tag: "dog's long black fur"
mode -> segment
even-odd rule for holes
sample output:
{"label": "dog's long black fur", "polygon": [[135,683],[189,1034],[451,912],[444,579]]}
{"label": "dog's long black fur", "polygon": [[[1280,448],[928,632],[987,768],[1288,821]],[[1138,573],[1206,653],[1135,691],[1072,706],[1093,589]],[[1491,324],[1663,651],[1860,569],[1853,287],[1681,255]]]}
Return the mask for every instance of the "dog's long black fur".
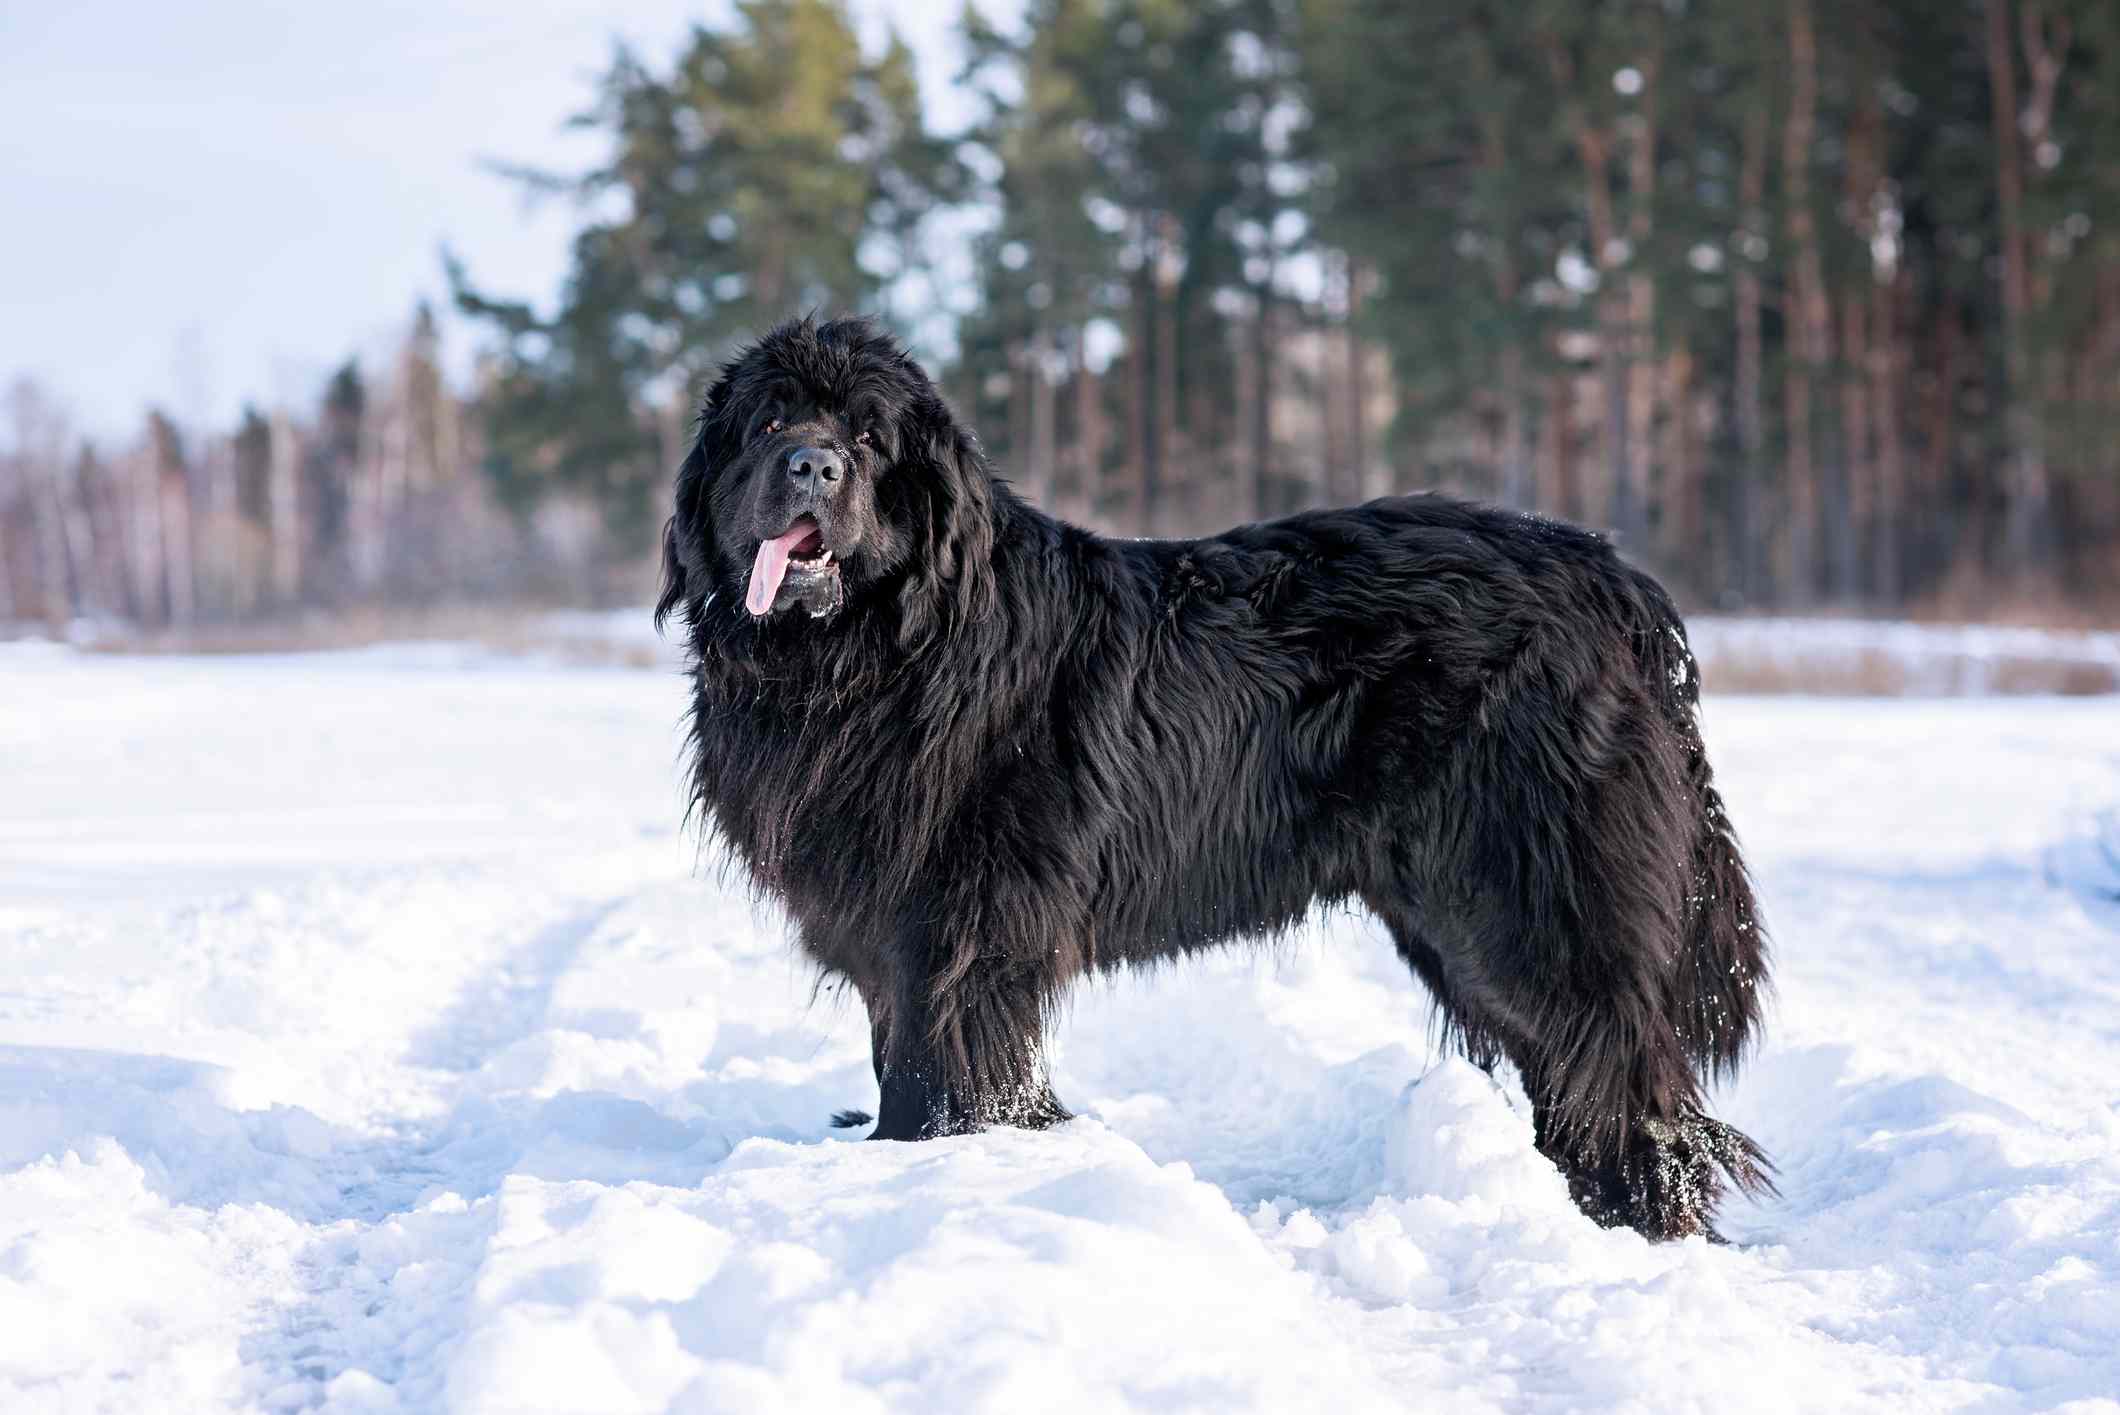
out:
{"label": "dog's long black fur", "polygon": [[[1359,902],[1379,917],[1473,1060],[1514,1062],[1535,1108],[1535,1136],[1591,1217],[1663,1239],[1707,1232],[1725,1189],[1768,1190],[1768,1164],[1752,1141],[1705,1112],[1703,1084],[1736,1068],[1759,1023],[1766,951],[1753,896],[1696,727],[1698,679],[1680,618],[1664,591],[1592,532],[1439,496],[1391,498],[1181,541],[1111,540],[1053,519],[1013,494],[913,360],[872,324],[787,323],[731,362],[711,391],[676,483],[658,622],[680,612],[693,656],[692,791],[759,887],[783,902],[810,957],[857,988],[869,1011],[880,1100],[874,1137],[909,1140],[995,1125],[1047,1126],[1068,1116],[1049,1083],[1040,1039],[1062,993],[1076,977],[1288,929],[1317,903]],[[830,562],[758,615],[745,602],[760,544],[814,517]],[[813,476],[817,448],[841,475]]]}

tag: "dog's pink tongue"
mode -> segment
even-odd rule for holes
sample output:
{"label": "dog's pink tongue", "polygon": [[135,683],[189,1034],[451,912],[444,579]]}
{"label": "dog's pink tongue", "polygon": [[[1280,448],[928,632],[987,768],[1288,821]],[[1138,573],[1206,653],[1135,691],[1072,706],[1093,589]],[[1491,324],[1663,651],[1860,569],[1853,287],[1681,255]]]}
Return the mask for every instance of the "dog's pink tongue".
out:
{"label": "dog's pink tongue", "polygon": [[753,617],[763,617],[771,611],[793,550],[817,529],[814,523],[805,516],[781,536],[761,542],[747,586],[746,605]]}

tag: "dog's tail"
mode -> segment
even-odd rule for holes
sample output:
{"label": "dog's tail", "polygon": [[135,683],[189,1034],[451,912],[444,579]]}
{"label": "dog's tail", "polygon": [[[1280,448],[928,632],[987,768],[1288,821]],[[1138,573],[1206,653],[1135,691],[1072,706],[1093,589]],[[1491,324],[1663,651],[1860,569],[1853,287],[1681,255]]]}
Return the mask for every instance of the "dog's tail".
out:
{"label": "dog's tail", "polygon": [[1636,659],[1673,735],[1695,837],[1684,890],[1683,936],[1678,980],[1682,1036],[1696,1070],[1704,1081],[1733,1074],[1759,1032],[1767,975],[1767,944],[1749,874],[1710,767],[1698,722],[1700,675],[1682,620],[1667,594],[1648,576],[1635,572],[1637,601],[1645,612],[1634,633]]}

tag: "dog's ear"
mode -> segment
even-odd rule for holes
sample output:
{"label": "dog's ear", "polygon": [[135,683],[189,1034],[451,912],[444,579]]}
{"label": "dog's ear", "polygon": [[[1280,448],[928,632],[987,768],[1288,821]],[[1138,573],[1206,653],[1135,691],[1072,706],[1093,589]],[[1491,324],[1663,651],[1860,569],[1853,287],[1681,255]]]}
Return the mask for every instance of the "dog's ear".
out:
{"label": "dog's ear", "polygon": [[993,481],[978,446],[945,412],[918,454],[929,462],[922,530],[926,543],[901,598],[900,643],[909,649],[990,616],[998,606],[998,588],[991,560],[996,538],[996,507]]}
{"label": "dog's ear", "polygon": [[677,518],[674,514],[666,520],[663,532],[663,556],[661,590],[654,612],[654,625],[659,634],[662,630],[668,617],[687,596],[687,574],[679,553],[677,542]]}
{"label": "dog's ear", "polygon": [[680,543],[681,536],[697,536],[703,533],[707,503],[706,488],[707,473],[706,442],[714,427],[714,403],[712,398],[700,416],[699,428],[675,479],[674,512],[663,528],[663,557],[661,592],[655,608],[654,623],[659,633],[670,614],[688,599],[688,576]]}

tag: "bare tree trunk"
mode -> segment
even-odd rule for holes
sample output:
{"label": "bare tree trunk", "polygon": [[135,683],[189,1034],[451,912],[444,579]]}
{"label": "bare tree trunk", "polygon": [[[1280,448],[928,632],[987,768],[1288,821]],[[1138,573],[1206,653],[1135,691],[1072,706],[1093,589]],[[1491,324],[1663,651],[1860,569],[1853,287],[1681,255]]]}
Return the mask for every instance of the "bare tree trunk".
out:
{"label": "bare tree trunk", "polygon": [[2023,211],[2026,182],[2021,153],[2039,154],[2048,144],[2055,101],[2072,34],[2066,13],[2056,15],[2051,40],[2042,0],[2020,0],[2019,29],[2031,82],[2028,100],[2019,109],[2008,0],[1988,0],[1986,12],[1992,119],[1997,150],[1997,192],[2001,218],[2005,361],[2005,427],[2009,445],[2005,550],[2011,572],[2039,570],[2053,546],[2055,529],[2043,401],[2031,351],[2029,322],[2036,306],[2046,302],[2032,287],[2031,267],[2037,257],[2025,237]]}
{"label": "bare tree trunk", "polygon": [[1563,465],[1564,376],[1557,375],[1546,380],[1546,386],[1540,390],[1545,409],[1539,420],[1534,469],[1531,509],[1554,516],[1566,516],[1562,497]]}
{"label": "bare tree trunk", "polygon": [[1321,323],[1318,332],[1315,372],[1321,381],[1319,431],[1321,435],[1319,475],[1310,497],[1313,505],[1334,505],[1343,503],[1341,491],[1347,480],[1345,469],[1348,458],[1346,443],[1348,421],[1344,408],[1348,393],[1344,377],[1335,376],[1331,366],[1334,349],[1334,320],[1345,315],[1337,293],[1343,287],[1344,255],[1334,252],[1326,269],[1326,284],[1320,304]]}
{"label": "bare tree trunk", "polygon": [[[4,482],[0,482],[0,625],[16,621],[19,617],[12,567],[6,554],[7,530],[7,509]],[[5,463],[0,461],[0,474],[5,472]]]}
{"label": "bare tree trunk", "polygon": [[1031,477],[1031,404],[1030,345],[1028,339],[1009,343],[1005,359],[1009,372],[1008,412],[1007,419],[1008,453],[1004,468],[1009,480],[1028,491]]}
{"label": "bare tree trunk", "polygon": [[1032,501],[1042,509],[1052,510],[1055,478],[1056,437],[1056,394],[1047,368],[1049,339],[1042,329],[1032,337],[1024,364],[1029,400],[1029,445],[1028,488]]}
{"label": "bare tree trunk", "polygon": [[1982,538],[1967,534],[1965,520],[1980,516],[1977,508],[1961,507],[1954,493],[1957,421],[1956,409],[1965,343],[1961,314],[1956,298],[1948,298],[1938,316],[1937,376],[1928,404],[1929,437],[1924,479],[1924,497],[1931,523],[1935,560],[1946,565],[1961,554],[1968,540],[1977,548]]}
{"label": "bare tree trunk", "polygon": [[1662,51],[1661,6],[1645,7],[1649,32],[1637,68],[1642,80],[1638,96],[1640,121],[1629,149],[1628,275],[1626,285],[1627,363],[1628,392],[1626,445],[1630,454],[1624,497],[1615,498],[1614,523],[1623,535],[1640,539],[1651,521],[1651,511],[1659,484],[1653,457],[1658,410],[1659,370],[1656,355],[1656,291],[1647,252],[1654,233],[1654,206],[1657,183],[1657,108]]}
{"label": "bare tree trunk", "polygon": [[[440,393],[436,429],[436,470],[438,481],[455,481],[464,469],[463,436],[464,405],[444,390]],[[697,387],[688,387],[671,412],[678,436],[674,444],[675,454],[666,458],[666,466],[675,467],[682,458],[691,418],[698,401]]]}
{"label": "bare tree trunk", "polygon": [[36,482],[32,488],[40,556],[44,568],[45,612],[48,623],[59,624],[71,618],[80,608],[85,568],[83,557],[73,552],[69,544],[68,523],[65,506],[65,473],[58,447],[37,458],[39,465],[29,469]]}
{"label": "bare tree trunk", "polygon": [[100,462],[84,449],[77,477],[96,561],[100,611],[108,615],[138,617],[137,598],[131,580],[131,550],[124,517],[123,467]]}
{"label": "bare tree trunk", "polygon": [[1842,449],[1842,473],[1847,499],[1845,522],[1834,539],[1836,592],[1844,596],[1868,596],[1875,588],[1866,582],[1865,567],[1858,563],[1858,549],[1868,544],[1876,511],[1874,496],[1874,456],[1867,445],[1870,428],[1869,385],[1863,374],[1869,363],[1868,302],[1851,294],[1840,303],[1844,373],[1840,380]]}
{"label": "bare tree trunk", "polygon": [[1513,341],[1505,345],[1499,356],[1499,395],[1502,404],[1499,450],[1499,494],[1503,504],[1528,509],[1534,502],[1533,475],[1527,442],[1526,382],[1522,347]]}
{"label": "bare tree trunk", "polygon": [[268,495],[273,595],[282,606],[293,603],[299,596],[302,564],[301,519],[298,503],[298,446],[292,423],[284,412],[276,413],[271,422],[270,462]]}
{"label": "bare tree trunk", "polygon": [[77,478],[95,552],[101,611],[112,616],[139,617],[131,579],[131,547],[124,514],[124,469],[122,461],[115,465],[97,460],[84,448]]}
{"label": "bare tree trunk", "polygon": [[1765,583],[1756,525],[1759,483],[1766,477],[1762,316],[1763,292],[1755,252],[1766,248],[1765,184],[1768,161],[1768,110],[1763,95],[1755,94],[1748,108],[1743,133],[1739,185],[1744,238],[1736,261],[1734,283],[1736,336],[1735,419],[1741,458],[1729,488],[1729,523],[1736,566],[1735,583],[1741,599],[1748,602],[1760,597]]}
{"label": "bare tree trunk", "polygon": [[1847,136],[1842,209],[1846,223],[1865,254],[1866,280],[1851,280],[1839,303],[1842,362],[1839,372],[1840,407],[1837,470],[1826,522],[1836,596],[1874,598],[1880,593],[1873,572],[1879,455],[1871,410],[1876,380],[1873,364],[1880,341],[1889,337],[1888,331],[1871,329],[1877,287],[1891,279],[1894,256],[1882,252],[1882,216],[1890,201],[1884,178],[1884,112],[1874,84],[1869,84],[1851,117]]}
{"label": "bare tree trunk", "polygon": [[[1519,508],[1532,506],[1536,495],[1527,442],[1528,400],[1524,352],[1513,321],[1518,305],[1521,279],[1517,259],[1517,232],[1499,211],[1491,223],[1490,237],[1497,243],[1494,295],[1508,322],[1503,327],[1504,343],[1497,360],[1500,407],[1497,490],[1502,503]],[[1498,177],[1508,169],[1509,155],[1503,112],[1499,105],[1488,105],[1480,112],[1481,164],[1487,172]],[[1483,43],[1472,46],[1480,82],[1490,85],[1498,76],[1498,65],[1491,45]]]}
{"label": "bare tree trunk", "polygon": [[1568,371],[1559,371],[1549,377],[1546,390],[1546,410],[1542,422],[1542,458],[1540,508],[1550,514],[1572,520],[1584,519],[1583,499],[1576,464],[1577,453],[1571,419],[1574,379]]}
{"label": "bare tree trunk", "polygon": [[1086,331],[1077,334],[1077,353],[1075,379],[1076,415],[1080,495],[1089,515],[1094,518],[1103,514],[1103,467],[1106,437],[1101,381],[1090,369],[1087,362]]}
{"label": "bare tree trunk", "polygon": [[1184,493],[1190,472],[1179,429],[1177,293],[1179,278],[1176,221],[1167,215],[1161,218],[1162,231],[1155,268],[1157,281],[1154,416],[1151,421],[1152,464],[1155,470],[1155,504],[1149,508],[1148,533],[1165,535],[1171,489]]}
{"label": "bare tree trunk", "polygon": [[1272,274],[1258,289],[1258,307],[1252,330],[1253,340],[1254,399],[1249,406],[1250,425],[1248,429],[1250,480],[1242,507],[1246,519],[1260,519],[1266,514],[1265,485],[1273,469],[1274,340],[1275,306],[1272,291]]}
{"label": "bare tree trunk", "polygon": [[[1196,371],[1184,384],[1186,415],[1182,445],[1186,448],[1186,514],[1191,522],[1187,530],[1220,529],[1229,524],[1228,489],[1231,472],[1226,464],[1231,442],[1223,427],[1228,418],[1229,391],[1227,386]],[[1181,348],[1196,351],[1211,347],[1228,332],[1209,309],[1204,318],[1194,319],[1192,339],[1181,341]]]}
{"label": "bare tree trunk", "polygon": [[1363,500],[1367,487],[1365,366],[1359,326],[1363,273],[1359,264],[1350,253],[1345,262],[1346,296],[1346,318],[1343,332],[1345,369],[1346,465],[1342,502],[1351,503]]}
{"label": "bare tree trunk", "polygon": [[398,462],[399,409],[395,389],[384,386],[379,397],[371,396],[363,405],[359,455],[356,462],[354,540],[356,593],[363,596],[374,593],[383,574],[385,524]]}
{"label": "bare tree trunk", "polygon": [[199,484],[203,515],[198,526],[195,583],[199,611],[206,619],[230,616],[239,603],[242,566],[232,450],[224,438],[209,436],[202,440],[199,455]]}
{"label": "bare tree trunk", "polygon": [[162,563],[166,579],[169,620],[175,624],[189,624],[195,618],[193,532],[187,473],[182,463],[159,468],[159,495],[163,536]]}
{"label": "bare tree trunk", "polygon": [[2120,535],[2120,438],[2113,437],[2115,414],[2120,412],[2120,241],[2107,234],[2103,239],[2096,283],[2098,316],[2094,327],[2091,356],[2081,362],[2079,402],[2083,408],[2100,410],[2085,450],[2087,480],[2101,531],[2106,536]]}
{"label": "bare tree trunk", "polygon": [[1147,534],[1155,497],[1155,473],[1150,433],[1152,394],[1151,350],[1154,326],[1153,248],[1144,240],[1141,264],[1132,282],[1131,327],[1126,357],[1128,397],[1127,453],[1131,502],[1122,530],[1132,534]]}
{"label": "bare tree trunk", "polygon": [[2005,381],[2002,398],[2007,448],[2005,553],[2012,571],[2027,569],[2035,559],[2046,528],[2048,488],[2037,415],[2033,407],[2026,324],[2029,305],[2027,261],[2023,235],[2023,192],[2015,63],[2011,35],[2010,0],[1986,0],[1987,54],[1991,92],[1991,113],[1996,151],[1997,197],[2000,211]]}
{"label": "bare tree trunk", "polygon": [[385,394],[380,413],[375,501],[372,525],[371,575],[379,581],[388,574],[389,541],[394,514],[403,501],[411,480],[412,444],[411,409],[408,399],[409,387],[401,363],[399,376]]}
{"label": "bare tree trunk", "polygon": [[0,456],[0,627],[19,619],[16,557],[10,552],[12,503],[16,494],[11,484],[15,471],[10,459]]}
{"label": "bare tree trunk", "polygon": [[[33,382],[18,377],[9,389],[19,493],[29,506],[36,547],[37,570],[32,580],[41,600],[40,613],[47,623],[60,624],[70,617],[76,603],[75,573],[70,563],[65,524],[63,454],[66,434],[53,413],[48,411]],[[5,501],[4,488],[0,488],[0,501]]]}
{"label": "bare tree trunk", "polygon": [[1625,308],[1617,289],[1619,244],[1609,182],[1609,151],[1604,135],[1586,129],[1579,136],[1585,170],[1591,231],[1600,283],[1597,304],[1599,374],[1603,400],[1602,434],[1605,468],[1604,499],[1610,524],[1625,536],[1635,516],[1629,438],[1628,334]]}
{"label": "bare tree trunk", "polygon": [[1680,341],[1667,360],[1665,407],[1669,410],[1668,456],[1663,461],[1666,489],[1666,509],[1664,543],[1676,549],[1678,564],[1700,564],[1707,535],[1704,519],[1704,505],[1698,420],[1694,401],[1696,362],[1690,346]]}
{"label": "bare tree trunk", "polygon": [[110,614],[115,606],[104,573],[105,562],[97,546],[90,504],[92,489],[87,485],[88,463],[84,456],[74,462],[73,471],[54,489],[63,491],[62,519],[69,560],[73,567],[77,592],[77,611],[89,615]]}
{"label": "bare tree trunk", "polygon": [[[1606,480],[1604,491],[1609,520],[1624,535],[1634,517],[1634,493],[1630,469],[1627,313],[1618,287],[1622,249],[1611,184],[1612,140],[1608,130],[1592,125],[1580,99],[1571,97],[1565,103],[1564,122],[1573,136],[1584,175],[1584,199],[1592,246],[1591,259],[1601,278],[1596,300],[1598,356],[1603,405],[1602,437]],[[1577,79],[1574,61],[1564,46],[1547,36],[1544,47],[1560,93],[1575,95]]]}
{"label": "bare tree trunk", "polygon": [[162,503],[158,465],[152,446],[129,456],[125,520],[132,551],[131,571],[139,617],[146,623],[166,622],[169,615],[167,583],[163,567]]}
{"label": "bare tree trunk", "polygon": [[1258,487],[1265,468],[1258,456],[1257,444],[1250,434],[1250,425],[1262,396],[1262,351],[1257,332],[1261,319],[1255,316],[1235,354],[1235,399],[1240,427],[1239,435],[1232,439],[1230,511],[1234,520],[1245,521],[1256,519]]}
{"label": "bare tree trunk", "polygon": [[1871,578],[1877,600],[1896,607],[1905,597],[1901,555],[1904,538],[1904,436],[1900,421],[1901,337],[1895,313],[1896,271],[1890,278],[1874,282],[1871,292],[1871,348],[1868,371],[1871,382],[1870,406],[1874,420],[1875,472],[1875,530],[1870,542],[1874,559]]}
{"label": "bare tree trunk", "polygon": [[1611,520],[1623,538],[1639,541],[1653,521],[1661,483],[1658,468],[1654,465],[1655,429],[1658,416],[1658,364],[1653,355],[1654,287],[1650,276],[1637,272],[1628,278],[1624,318],[1628,351],[1623,367],[1626,384],[1624,445],[1628,458],[1623,480],[1616,484]]}
{"label": "bare tree trunk", "polygon": [[1841,309],[1844,362],[1842,427],[1851,497],[1852,534],[1846,537],[1845,554],[1858,561],[1862,584],[1871,602],[1893,606],[1902,598],[1900,551],[1905,532],[1902,514],[1901,431],[1895,367],[1901,350],[1892,297],[1901,280],[1897,217],[1899,199],[1885,176],[1886,119],[1875,86],[1870,85],[1856,114],[1847,149],[1847,183],[1845,205],[1859,241],[1868,253],[1867,299],[1857,288],[1848,290]]}
{"label": "bare tree trunk", "polygon": [[1819,487],[1815,461],[1814,380],[1823,376],[1830,356],[1827,309],[1815,216],[1811,209],[1809,181],[1817,102],[1817,55],[1810,0],[1789,0],[1790,101],[1783,146],[1788,232],[1795,259],[1791,313],[1799,355],[1791,360],[1785,381],[1788,448],[1786,502],[1788,522],[1783,542],[1783,594],[1794,603],[1810,602],[1818,588],[1816,544],[1820,518]]}

